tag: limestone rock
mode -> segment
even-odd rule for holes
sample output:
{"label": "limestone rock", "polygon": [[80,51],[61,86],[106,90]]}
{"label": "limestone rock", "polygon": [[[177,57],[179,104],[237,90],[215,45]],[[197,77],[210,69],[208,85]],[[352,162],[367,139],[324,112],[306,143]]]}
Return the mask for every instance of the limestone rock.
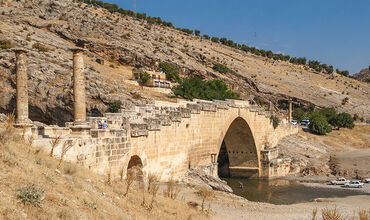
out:
{"label": "limestone rock", "polygon": [[224,181],[216,177],[209,175],[203,171],[199,169],[195,169],[191,168],[186,174],[180,177],[180,181],[184,183],[212,189],[220,191],[224,191],[227,192],[232,193],[233,191],[230,186],[227,185],[226,181]]}

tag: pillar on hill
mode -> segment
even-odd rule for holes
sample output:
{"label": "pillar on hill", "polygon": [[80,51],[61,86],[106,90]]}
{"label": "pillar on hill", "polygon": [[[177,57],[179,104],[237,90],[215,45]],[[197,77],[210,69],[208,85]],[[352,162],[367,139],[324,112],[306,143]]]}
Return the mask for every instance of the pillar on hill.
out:
{"label": "pillar on hill", "polygon": [[288,100],[289,104],[289,110],[288,115],[289,113],[288,119],[290,125],[292,120],[293,120],[292,113],[293,115],[292,110],[292,100],[290,100],[292,99]]}
{"label": "pillar on hill", "polygon": [[15,52],[16,58],[16,125],[20,127],[22,126],[26,126],[30,124],[28,106],[28,86],[27,63],[27,51],[24,49],[16,48],[11,50]]}
{"label": "pillar on hill", "polygon": [[72,131],[76,134],[89,134],[90,127],[86,119],[86,105],[85,82],[84,65],[83,56],[83,52],[87,50],[80,48],[72,48],[70,49],[73,53],[73,86],[74,108],[74,121],[71,127]]}

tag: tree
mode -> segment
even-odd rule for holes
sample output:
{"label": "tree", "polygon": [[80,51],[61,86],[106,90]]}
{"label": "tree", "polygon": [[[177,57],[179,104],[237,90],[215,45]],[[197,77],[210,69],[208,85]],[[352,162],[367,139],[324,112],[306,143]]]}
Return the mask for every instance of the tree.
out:
{"label": "tree", "polygon": [[226,84],[222,80],[216,79],[205,81],[197,77],[189,77],[191,78],[186,78],[181,81],[178,86],[174,87],[172,90],[176,96],[180,96],[187,99],[191,100],[195,98],[207,100],[212,100],[217,99],[215,100],[236,99],[240,99],[240,95],[229,89]]}
{"label": "tree", "polygon": [[167,80],[170,80],[178,82],[180,81],[179,73],[177,69],[171,64],[166,62],[161,62],[159,65],[159,69],[165,73],[166,75]]}
{"label": "tree", "polygon": [[219,43],[219,38],[217,37],[212,37],[211,40],[212,42]]}
{"label": "tree", "polygon": [[144,71],[140,73],[139,83],[142,85],[144,85],[149,82],[149,81],[151,77],[146,71]]}
{"label": "tree", "polygon": [[108,112],[112,113],[116,113],[121,109],[122,103],[120,100],[116,100],[111,103],[109,103],[109,107]]}
{"label": "tree", "polygon": [[200,32],[201,34],[200,30],[194,30],[194,32],[196,36],[200,36]]}
{"label": "tree", "polygon": [[223,74],[225,74],[229,72],[230,71],[229,68],[222,64],[218,63],[214,65],[213,68],[215,70]]}
{"label": "tree", "polygon": [[205,35],[204,33],[203,38],[209,40],[210,38],[210,36],[206,34]]}
{"label": "tree", "polygon": [[224,37],[219,40],[221,44],[226,45],[228,40],[226,40],[228,39]]}
{"label": "tree", "polygon": [[337,113],[335,109],[333,108],[324,108],[320,110],[319,109],[319,113],[324,116],[329,123],[331,123],[331,122],[337,115]]}
{"label": "tree", "polygon": [[306,115],[304,111],[300,108],[296,108],[293,112],[293,119],[298,121],[302,121],[302,120],[306,119]]}
{"label": "tree", "polygon": [[331,123],[335,128],[339,130],[341,128],[348,128],[352,129],[354,126],[354,120],[350,114],[346,113],[341,113],[337,115],[331,120]]}
{"label": "tree", "polygon": [[273,125],[274,129],[276,129],[280,123],[280,119],[275,115],[271,115],[270,120],[270,121]]}
{"label": "tree", "polygon": [[321,135],[325,135],[326,133],[330,133],[331,131],[332,130],[325,117],[318,112],[313,112],[311,115],[309,127],[312,132]]}

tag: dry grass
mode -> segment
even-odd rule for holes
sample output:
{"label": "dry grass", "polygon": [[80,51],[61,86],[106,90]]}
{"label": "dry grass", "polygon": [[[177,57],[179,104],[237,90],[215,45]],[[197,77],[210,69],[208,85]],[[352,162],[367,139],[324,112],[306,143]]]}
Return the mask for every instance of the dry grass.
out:
{"label": "dry grass", "polygon": [[59,169],[61,165],[63,160],[63,159],[67,152],[71,149],[73,145],[73,141],[72,141],[68,140],[70,141],[66,141],[63,143],[60,159],[56,169],[60,170]]}
{"label": "dry grass", "polygon": [[210,189],[203,188],[201,189],[196,193],[201,197],[202,202],[201,206],[201,210],[204,211],[204,206],[206,201],[207,201],[213,197],[214,197],[214,191]]}
{"label": "dry grass", "polygon": [[[126,189],[127,178],[134,180],[135,175],[127,175],[125,181],[113,180],[111,185],[106,184],[106,176],[102,176],[92,172],[86,168],[66,162],[61,163],[63,174],[55,172],[61,160],[50,157],[50,152],[44,152],[37,147],[26,148],[22,137],[9,132],[7,144],[0,144],[0,215],[0,219],[125,219],[129,218],[136,219],[185,219],[190,215],[197,219],[206,219],[204,215],[198,211],[191,208],[184,202],[164,197],[158,194],[157,178],[151,177],[150,190],[144,194],[151,197],[148,201],[148,207],[141,206],[142,200],[141,193],[143,188],[139,188],[132,183],[128,193],[124,198],[122,195]],[[0,125],[1,135],[6,129],[6,125]],[[25,201],[20,203],[17,197],[18,193]],[[34,184],[35,188],[28,188]],[[37,192],[44,192],[43,195]],[[21,189],[23,194],[19,194]]]}
{"label": "dry grass", "polygon": [[59,136],[56,137],[56,138],[50,141],[51,147],[51,148],[49,156],[52,157],[53,157],[54,149],[58,146],[61,141],[61,137]]}
{"label": "dry grass", "polygon": [[[370,210],[363,210],[361,209],[357,211],[357,215],[355,211],[354,212],[353,216],[349,218],[344,217],[340,212],[337,207],[333,207],[335,208],[326,208],[322,209],[322,219],[325,220],[350,220],[369,220],[370,218]],[[317,212],[317,208],[315,208],[314,210],[313,208],[312,219],[315,220],[316,218]]]}
{"label": "dry grass", "polygon": [[171,177],[168,182],[167,184],[167,188],[165,192],[164,193],[165,196],[170,198],[172,199],[176,199],[180,191],[180,189],[178,185],[175,180]]}

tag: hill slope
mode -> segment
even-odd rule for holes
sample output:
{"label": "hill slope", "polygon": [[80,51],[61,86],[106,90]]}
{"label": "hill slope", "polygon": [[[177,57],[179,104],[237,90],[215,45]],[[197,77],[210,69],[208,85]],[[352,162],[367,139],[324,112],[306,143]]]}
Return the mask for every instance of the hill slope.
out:
{"label": "hill slope", "polygon": [[[257,95],[276,104],[280,98],[294,97],[304,104],[310,102],[320,106],[328,106],[370,118],[370,85],[336,74],[330,75],[318,74],[303,66],[295,65],[282,61],[275,61],[211,42],[167,27],[149,24],[147,22],[118,14],[111,14],[107,10],[68,0],[52,1],[14,1],[11,7],[0,7],[0,40],[11,40],[13,45],[29,49],[30,101],[30,119],[51,123],[60,123],[72,120],[72,82],[71,78],[72,64],[72,56],[68,48],[74,46],[83,46],[88,49],[86,56],[86,66],[88,109],[90,115],[99,116],[107,109],[106,105],[113,100],[120,99],[128,106],[134,103],[167,98],[162,94],[142,89],[128,80],[133,66],[143,66],[148,69],[156,69],[162,60],[175,64],[183,76],[196,75],[206,79],[219,78],[223,80],[233,89],[241,93],[245,100]],[[15,103],[14,54],[1,51],[0,58],[0,84],[3,89],[0,93],[0,112],[9,112],[13,110]],[[215,63],[223,63],[232,70],[227,74],[221,74],[211,69]],[[48,52],[41,52],[33,48],[36,42],[48,48]],[[100,58],[105,60],[104,65],[96,63]],[[343,106],[341,101],[347,97],[349,101]]]}
{"label": "hill slope", "polygon": [[368,68],[362,69],[360,72],[353,75],[354,78],[360,81],[369,82],[370,82],[370,67]]}

